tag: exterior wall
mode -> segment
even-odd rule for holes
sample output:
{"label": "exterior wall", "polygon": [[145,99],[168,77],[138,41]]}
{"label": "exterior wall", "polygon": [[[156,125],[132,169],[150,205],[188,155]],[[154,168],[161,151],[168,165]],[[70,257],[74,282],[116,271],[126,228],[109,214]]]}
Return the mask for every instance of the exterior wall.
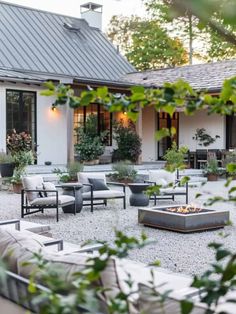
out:
{"label": "exterior wall", "polygon": [[205,147],[199,146],[193,138],[197,128],[205,128],[207,133],[213,137],[216,135],[220,136],[214,143],[206,147],[207,149],[226,149],[226,126],[225,117],[218,115],[207,115],[206,111],[200,111],[192,116],[185,116],[183,112],[179,114],[179,146],[187,145],[190,151],[194,151],[197,149],[204,149]]}
{"label": "exterior wall", "polygon": [[156,129],[156,112],[154,108],[155,107],[146,107],[142,112],[142,161],[147,162],[156,161],[157,159],[157,143],[154,137]]}
{"label": "exterior wall", "polygon": [[57,108],[55,112],[51,110],[51,105],[54,100],[50,97],[45,97],[40,95],[42,88],[36,86],[32,86],[20,84],[6,84],[2,83],[0,86],[0,113],[1,111],[0,120],[0,150],[6,151],[6,90],[9,89],[33,91],[36,92],[36,103],[37,139],[38,165],[44,164],[45,161],[50,161],[54,164],[63,164],[67,163],[67,130],[66,107]]}

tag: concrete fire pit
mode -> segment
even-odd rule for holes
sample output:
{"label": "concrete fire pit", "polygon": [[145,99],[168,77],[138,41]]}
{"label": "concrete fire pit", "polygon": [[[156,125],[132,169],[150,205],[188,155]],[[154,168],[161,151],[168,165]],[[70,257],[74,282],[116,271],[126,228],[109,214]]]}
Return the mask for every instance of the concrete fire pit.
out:
{"label": "concrete fire pit", "polygon": [[147,226],[187,233],[191,232],[209,230],[213,229],[222,228],[228,223],[229,219],[229,211],[223,210],[218,211],[210,209],[198,209],[194,212],[176,212],[180,208],[186,208],[190,205],[177,205],[175,206],[164,206],[148,208],[139,208],[138,213],[138,222]]}

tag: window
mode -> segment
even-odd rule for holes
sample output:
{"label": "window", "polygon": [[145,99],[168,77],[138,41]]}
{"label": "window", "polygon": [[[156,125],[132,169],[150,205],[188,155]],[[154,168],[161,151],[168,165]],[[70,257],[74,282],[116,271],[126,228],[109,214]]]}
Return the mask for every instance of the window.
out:
{"label": "window", "polygon": [[[89,115],[93,115],[97,117],[97,132],[98,136],[101,132],[106,131],[108,131],[108,134],[105,145],[110,146],[112,145],[112,114],[110,113],[98,104],[92,104],[86,107],[81,107],[74,110],[74,129],[76,129],[80,127],[85,125],[86,120]],[[74,140],[75,144],[78,143],[78,139],[75,131],[75,136]]]}
{"label": "window", "polygon": [[34,92],[25,91],[11,90],[6,90],[6,123],[7,133],[11,132],[13,128],[18,132],[26,132],[30,134],[32,138],[32,143],[36,143],[36,93]]}
{"label": "window", "polygon": [[159,114],[158,112],[158,121],[157,125],[158,129],[159,130],[163,128],[168,128],[169,130],[172,126],[173,127],[176,129],[176,133],[174,137],[175,138],[166,137],[159,141],[158,144],[158,161],[160,158],[161,160],[164,155],[167,149],[171,148],[172,141],[174,140],[178,145],[178,133],[179,119],[179,115],[176,111],[174,114],[172,118],[168,114],[164,112],[160,112]]}
{"label": "window", "polygon": [[236,116],[234,115],[230,116],[226,116],[226,147],[227,149],[236,148]]}

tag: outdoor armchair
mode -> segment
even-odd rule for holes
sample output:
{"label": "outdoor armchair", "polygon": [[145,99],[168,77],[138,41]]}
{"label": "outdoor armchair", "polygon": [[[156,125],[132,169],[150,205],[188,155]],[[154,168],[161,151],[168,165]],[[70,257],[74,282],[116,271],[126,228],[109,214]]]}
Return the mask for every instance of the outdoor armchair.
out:
{"label": "outdoor armchair", "polygon": [[[123,208],[126,209],[126,191],[125,184],[116,182],[107,182],[106,177],[104,173],[80,172],[78,175],[78,181],[83,184],[82,195],[83,202],[83,206],[91,206],[91,211],[92,213],[95,205],[107,205],[107,199],[123,199]],[[122,187],[122,190],[112,189],[109,188],[110,185]]]}
{"label": "outdoor armchair", "polygon": [[184,195],[186,198],[186,204],[188,204],[188,182],[187,182],[183,185],[180,184],[180,180],[176,180],[176,173],[174,172],[172,173],[162,169],[158,170],[153,170],[149,171],[149,178],[145,182],[149,183],[152,185],[156,185],[160,186],[159,193],[154,193],[154,195],[150,196],[150,200],[154,200],[154,203],[156,206],[157,200],[163,200],[170,199],[174,201],[176,196]]}
{"label": "outdoor armchair", "polygon": [[48,209],[55,208],[56,210],[56,217],[57,223],[59,220],[59,207],[63,207],[69,205],[74,204],[74,214],[76,214],[75,199],[73,196],[65,195],[60,195],[59,192],[53,184],[49,182],[44,182],[42,176],[31,176],[22,178],[23,188],[21,194],[21,217],[23,218],[28,215],[39,212],[44,213],[44,209]]}

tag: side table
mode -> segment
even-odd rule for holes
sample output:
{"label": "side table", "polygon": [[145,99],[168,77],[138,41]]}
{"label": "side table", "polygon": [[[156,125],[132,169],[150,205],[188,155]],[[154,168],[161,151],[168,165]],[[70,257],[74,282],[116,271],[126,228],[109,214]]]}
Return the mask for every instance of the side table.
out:
{"label": "side table", "polygon": [[149,198],[146,194],[142,193],[149,187],[149,184],[147,183],[130,183],[128,185],[131,191],[130,199],[129,199],[131,207],[132,206],[148,206],[149,204]]}
{"label": "side table", "polygon": [[[78,213],[81,211],[83,203],[82,194],[81,192],[82,184],[78,183],[62,183],[64,184],[60,184],[60,186],[63,190],[63,195],[67,195],[74,196],[75,198],[76,212]],[[62,208],[64,213],[74,213],[74,205],[67,205]]]}

